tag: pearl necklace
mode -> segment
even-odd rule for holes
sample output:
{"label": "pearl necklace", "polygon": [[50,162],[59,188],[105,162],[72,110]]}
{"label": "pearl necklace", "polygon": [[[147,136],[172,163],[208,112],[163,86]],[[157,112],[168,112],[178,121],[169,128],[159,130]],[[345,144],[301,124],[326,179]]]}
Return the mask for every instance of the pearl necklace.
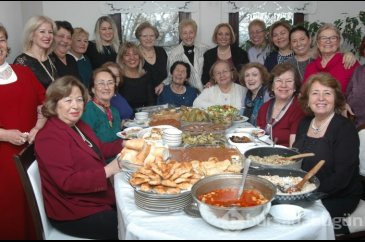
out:
{"label": "pearl necklace", "polygon": [[332,113],[318,128],[316,124],[315,126],[315,118],[313,118],[311,124],[311,128],[313,129],[313,133],[316,135],[318,135],[322,130],[330,121],[333,117],[335,113]]}
{"label": "pearl necklace", "polygon": [[93,146],[93,144],[87,139],[86,138],[83,133],[79,130],[77,126],[76,125],[74,126],[76,130],[80,135],[82,138],[87,144],[91,149]]}

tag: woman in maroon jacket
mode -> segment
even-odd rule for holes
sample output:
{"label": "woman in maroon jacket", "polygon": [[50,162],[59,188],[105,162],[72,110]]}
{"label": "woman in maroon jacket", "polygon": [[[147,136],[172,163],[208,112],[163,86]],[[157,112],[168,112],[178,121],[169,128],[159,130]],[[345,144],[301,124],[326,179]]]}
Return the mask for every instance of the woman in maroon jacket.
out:
{"label": "woman in maroon jacket", "polygon": [[115,157],[122,149],[120,140],[105,144],[101,143],[89,126],[80,120],[87,98],[87,93],[82,83],[72,76],[65,76],[52,83],[46,91],[46,100],[42,109],[43,116],[50,118],[45,126],[37,135],[35,144],[37,161],[39,166],[42,184],[42,191],[47,215],[52,225],[64,233],[74,236],[95,239],[118,239],[117,225],[118,227],[114,190],[108,178],[121,171],[117,158],[106,166],[105,159],[111,157]]}

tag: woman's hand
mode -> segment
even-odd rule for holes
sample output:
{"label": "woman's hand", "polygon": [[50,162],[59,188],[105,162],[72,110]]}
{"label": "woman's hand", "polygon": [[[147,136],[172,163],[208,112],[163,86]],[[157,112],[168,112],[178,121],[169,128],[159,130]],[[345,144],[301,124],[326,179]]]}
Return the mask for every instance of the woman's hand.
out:
{"label": "woman's hand", "polygon": [[33,127],[29,133],[28,138],[28,143],[31,144],[34,142],[35,137],[39,130],[38,128],[34,127],[34,129]]}
{"label": "woman's hand", "polygon": [[160,95],[162,92],[164,88],[164,84],[162,83],[160,84],[159,85],[155,87],[155,93],[156,95]]}
{"label": "woman's hand", "polygon": [[0,132],[0,141],[8,142],[14,145],[19,146],[20,146],[27,142],[28,140],[29,133],[25,132],[23,133],[18,130],[12,129],[14,130],[9,130],[1,129]]}
{"label": "woman's hand", "polygon": [[356,62],[357,60],[355,56],[352,52],[348,52],[344,53],[342,64],[343,63],[344,64],[344,68],[346,69],[350,69]]}
{"label": "woman's hand", "polygon": [[106,178],[109,178],[114,175],[118,173],[122,170],[121,161],[119,158],[119,155],[107,165],[104,168],[106,174]]}

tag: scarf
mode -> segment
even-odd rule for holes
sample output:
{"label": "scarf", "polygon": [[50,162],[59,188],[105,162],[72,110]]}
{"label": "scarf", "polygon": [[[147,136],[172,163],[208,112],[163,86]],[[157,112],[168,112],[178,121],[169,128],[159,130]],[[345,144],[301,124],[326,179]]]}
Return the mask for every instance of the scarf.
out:
{"label": "scarf", "polygon": [[95,104],[102,107],[103,108],[104,108],[106,114],[109,122],[110,127],[112,127],[113,119],[112,113],[110,108],[110,104],[108,105],[106,105],[102,103],[94,97],[92,100]]}

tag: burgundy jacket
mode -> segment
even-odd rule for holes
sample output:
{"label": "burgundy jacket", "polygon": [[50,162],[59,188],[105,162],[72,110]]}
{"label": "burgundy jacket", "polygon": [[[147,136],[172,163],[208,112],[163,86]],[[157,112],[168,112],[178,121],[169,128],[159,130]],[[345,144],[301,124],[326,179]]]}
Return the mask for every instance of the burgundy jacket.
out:
{"label": "burgundy jacket", "polygon": [[[78,133],[65,123],[56,117],[52,117],[47,122],[43,129],[38,132],[35,142],[36,157],[38,162],[42,185],[42,191],[46,212],[48,217],[59,221],[79,219],[102,211],[111,209],[115,202],[115,196],[113,188],[106,176],[104,166],[106,165],[104,157],[99,157],[95,151],[87,145]],[[86,123],[79,121],[76,126],[93,142],[98,146],[102,154],[106,157],[115,156],[122,148],[120,140],[110,143],[102,143]]]}

